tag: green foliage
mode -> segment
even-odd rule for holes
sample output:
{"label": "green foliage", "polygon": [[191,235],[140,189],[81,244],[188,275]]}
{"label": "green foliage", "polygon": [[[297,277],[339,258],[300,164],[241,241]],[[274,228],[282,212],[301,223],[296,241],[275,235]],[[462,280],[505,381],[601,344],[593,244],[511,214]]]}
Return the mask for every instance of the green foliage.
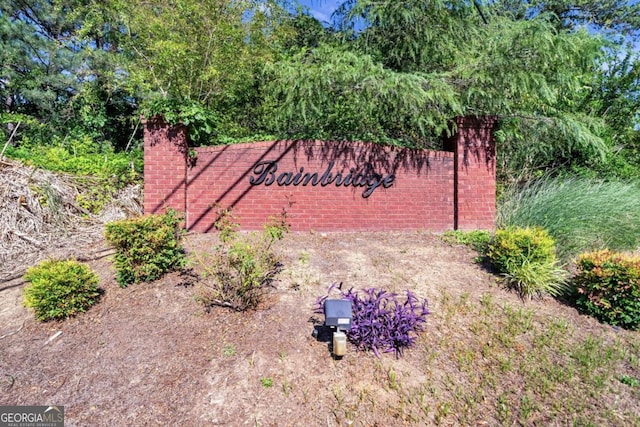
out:
{"label": "green foliage", "polygon": [[504,276],[509,286],[516,290],[523,298],[530,298],[534,296],[539,296],[546,294],[553,296],[559,296],[566,293],[568,273],[555,262],[550,261],[542,262],[532,262],[525,259],[519,264],[513,264],[509,266],[509,271],[505,272]]}
{"label": "green foliage", "polygon": [[229,307],[237,311],[244,311],[257,308],[261,302],[273,279],[280,269],[281,265],[272,247],[275,242],[282,239],[288,230],[288,226],[286,222],[286,211],[282,213],[280,217],[274,217],[264,226],[264,230],[259,233],[242,234],[237,231],[237,225],[233,220],[229,210],[221,210],[215,226],[219,233],[220,242],[215,248],[212,254],[194,253],[194,260],[202,270],[206,280],[201,287],[197,298],[206,308],[215,305]]}
{"label": "green foliage", "polygon": [[93,139],[108,141],[115,147],[124,148],[133,128],[135,103],[130,94],[123,90],[122,60],[129,56],[121,52],[118,40],[122,34],[113,10],[114,2],[80,2],[76,1],[58,2],[35,0],[27,2],[8,0],[0,3],[0,101],[8,114],[29,116],[48,130],[49,134],[36,134],[32,125],[23,128],[18,135],[19,142],[27,139],[36,144],[46,143],[53,135],[64,137],[72,131],[88,135]]}
{"label": "green foliage", "polygon": [[90,187],[87,191],[78,194],[75,199],[78,206],[93,214],[99,214],[103,209],[113,195],[113,192],[101,187]]}
{"label": "green foliage", "polygon": [[557,243],[559,257],[566,261],[581,252],[605,248],[616,250],[631,250],[640,246],[640,182],[607,181],[583,178],[554,178],[544,177],[521,188],[515,187],[509,188],[503,192],[498,209],[498,226],[541,227],[547,230]]}
{"label": "green foliage", "polygon": [[555,242],[543,228],[526,228],[508,227],[510,228],[497,230],[487,247],[486,257],[491,263],[506,279],[509,286],[516,290],[524,299],[537,295],[547,294],[555,296],[562,294],[566,289],[566,280],[567,274],[558,265],[555,254]]}
{"label": "green foliage", "polygon": [[522,264],[525,260],[534,263],[553,261],[555,258],[555,245],[554,241],[545,230],[539,227],[533,228],[525,228],[510,227],[510,228],[497,230],[494,236],[488,246],[487,256],[495,267],[501,272],[508,272],[510,264]]}
{"label": "green foliage", "polygon": [[506,14],[518,19],[544,14],[552,15],[554,24],[560,29],[568,28],[573,29],[587,25],[603,34],[610,36],[614,38],[621,33],[636,37],[640,36],[640,4],[623,0],[582,0],[578,1],[566,0],[534,0],[522,1],[501,0],[492,2],[495,13]]}
{"label": "green foliage", "polygon": [[622,383],[630,387],[632,387],[636,388],[640,387],[640,380],[637,378],[627,375],[622,375],[618,378],[621,383]]}
{"label": "green foliage", "polygon": [[285,61],[273,64],[267,68],[269,80],[265,88],[267,103],[265,107],[271,111],[270,125],[278,132],[290,137],[361,140],[424,147],[431,146],[440,134],[450,132],[450,118],[463,111],[454,91],[447,83],[445,75],[437,73],[403,73],[384,68],[368,55],[324,45],[309,53],[302,52]]}
{"label": "green foliage", "polygon": [[573,278],[577,293],[576,305],[584,312],[597,318],[606,323],[629,329],[640,329],[640,257],[605,250],[581,254],[577,261],[578,274]]}
{"label": "green foliage", "polygon": [[66,36],[73,31],[73,22],[66,9],[60,3],[41,0],[35,0],[27,4],[12,0],[0,3],[0,92],[0,99],[12,112],[33,114],[40,119],[47,115],[56,128],[67,119],[69,111],[61,107],[71,99],[74,90],[78,88],[78,81],[73,73],[63,71],[77,71],[81,64],[81,55],[75,55]]}
{"label": "green foliage", "polygon": [[176,125],[181,124],[187,127],[190,143],[195,146],[211,145],[212,141],[217,125],[217,118],[214,112],[199,104],[194,102],[185,105],[169,100],[158,99],[149,103],[143,111],[143,116],[148,117],[161,116],[165,121],[171,125]]}
{"label": "green foliage", "polygon": [[211,145],[210,136],[222,135],[233,138],[263,130],[257,128],[260,99],[261,67],[275,56],[275,51],[288,36],[285,28],[282,32],[282,21],[288,21],[279,1],[263,0],[242,0],[230,2],[223,0],[182,0],[171,2],[137,0],[118,3],[121,7],[120,16],[126,27],[128,36],[122,44],[130,54],[127,85],[142,98],[141,105],[152,110],[168,109],[171,115],[190,121],[189,126],[197,143]]}
{"label": "green foliage", "polygon": [[[140,136],[139,115],[163,114],[172,123],[180,121],[189,127],[192,140],[198,145],[223,144],[268,138],[311,138],[372,141],[393,145],[440,148],[443,137],[453,132],[451,119],[459,115],[495,115],[499,117],[497,169],[502,182],[524,182],[548,169],[568,169],[589,175],[629,178],[639,176],[639,56],[634,42],[640,37],[639,4],[620,0],[545,1],[385,0],[346,0],[337,11],[334,27],[327,28],[284,0],[214,0],[66,2],[8,0],[0,4],[0,136],[7,138],[18,122],[22,124],[14,139],[13,155],[42,166],[93,174],[92,164],[117,163],[107,174],[122,176],[130,159],[107,155],[108,163],[97,156],[80,156],[68,147],[69,141],[87,139],[103,154],[125,148]],[[45,145],[49,155],[34,149]]]}
{"label": "green foliage", "polygon": [[498,165],[500,173],[510,179],[537,169],[561,163],[577,154],[595,158],[604,156],[605,146],[602,137],[602,121],[580,107],[589,93],[603,41],[583,31],[558,30],[550,16],[545,14],[532,14],[516,19],[505,14],[493,13],[494,4],[483,4],[484,15],[478,13],[478,3],[465,1],[422,1],[360,0],[345,2],[339,11],[345,25],[365,25],[353,42],[354,49],[369,55],[386,70],[418,77],[426,77],[423,84],[433,94],[425,115],[432,116],[429,125],[439,129],[444,126],[435,113],[451,114],[452,110],[461,115],[497,115],[502,119],[498,136],[498,154],[505,153]]}
{"label": "green foliage", "polygon": [[165,214],[157,215],[146,215],[142,217],[112,222],[106,225],[105,238],[116,248],[115,263],[117,270],[117,280],[121,288],[133,283],[156,280],[166,273],[183,267],[185,260],[184,251],[181,244],[181,237],[182,231],[180,227],[181,218],[172,210],[168,210]]}
{"label": "green foliage", "polygon": [[101,149],[99,145],[87,138],[77,139],[72,138],[65,140],[56,140],[50,145],[24,144],[18,147],[8,147],[5,154],[9,157],[23,161],[26,165],[32,165],[39,168],[85,176],[89,175],[106,180],[118,188],[128,184],[139,182],[142,177],[143,163],[142,150],[135,150],[129,153],[123,152],[114,152],[108,145]]}
{"label": "green foliage", "polygon": [[89,267],[74,260],[55,260],[51,259],[43,261],[36,266],[30,267],[24,276],[24,280],[30,282],[24,289],[24,305],[34,310],[36,319],[44,321],[67,318],[86,311],[90,307],[98,301],[100,295],[98,291],[99,278]]}
{"label": "green foliage", "polygon": [[448,230],[443,235],[443,241],[452,244],[465,245],[470,247],[481,254],[486,253],[488,245],[492,237],[490,231],[480,230],[465,231],[457,230]]}

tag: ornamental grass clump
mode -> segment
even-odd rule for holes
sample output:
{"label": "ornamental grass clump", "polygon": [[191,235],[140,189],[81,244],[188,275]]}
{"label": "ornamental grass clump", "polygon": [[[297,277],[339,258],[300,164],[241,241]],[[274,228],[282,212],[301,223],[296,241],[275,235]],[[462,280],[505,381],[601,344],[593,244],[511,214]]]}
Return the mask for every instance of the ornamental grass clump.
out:
{"label": "ornamental grass clump", "polygon": [[605,181],[580,177],[566,178],[543,177],[524,186],[507,188],[502,194],[497,221],[499,227],[515,226],[524,227],[538,226],[543,228],[555,239],[558,257],[564,262],[568,262],[581,253],[608,248],[617,251],[633,250],[640,246],[640,184],[636,181],[627,182],[611,180]]}
{"label": "ornamental grass clump", "polygon": [[[371,350],[379,357],[381,352],[395,352],[396,357],[402,354],[403,350],[410,347],[414,344],[418,333],[423,331],[426,317],[429,313],[427,300],[419,298],[410,291],[406,290],[406,297],[403,301],[399,299],[397,294],[388,292],[382,289],[371,288],[356,292],[352,288],[347,291],[339,290],[341,298],[350,300],[352,304],[352,327],[347,333],[348,339],[360,350]],[[318,298],[316,312],[322,312],[324,302],[328,299],[328,295],[337,287],[334,283],[329,289],[327,295]]]}

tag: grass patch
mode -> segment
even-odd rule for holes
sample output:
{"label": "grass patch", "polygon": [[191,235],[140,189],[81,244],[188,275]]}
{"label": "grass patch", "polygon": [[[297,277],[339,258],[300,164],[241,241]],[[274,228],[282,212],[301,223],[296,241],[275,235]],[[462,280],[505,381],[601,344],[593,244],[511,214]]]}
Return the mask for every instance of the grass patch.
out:
{"label": "grass patch", "polygon": [[631,402],[637,399],[640,370],[636,352],[640,343],[639,335],[627,332],[612,336],[596,331],[586,332],[561,318],[550,318],[534,309],[518,304],[498,302],[488,293],[474,299],[465,293],[457,297],[444,293],[438,302],[439,309],[430,320],[429,333],[419,339],[420,353],[416,354],[426,378],[415,382],[416,370],[404,371],[387,360],[381,360],[375,368],[380,372],[377,386],[384,390],[384,398],[396,419],[418,425],[640,425],[640,414]]}
{"label": "grass patch", "polygon": [[640,247],[640,183],[636,182],[605,181],[582,178],[543,178],[533,182],[522,188],[513,188],[504,192],[498,213],[498,226],[539,227],[545,228],[555,240],[559,258],[566,261],[581,252],[605,248],[616,250],[631,250]]}
{"label": "grass patch", "polygon": [[448,230],[443,234],[442,239],[445,242],[452,245],[467,245],[481,254],[484,254],[491,239],[491,234],[489,231],[481,230],[464,231],[460,230]]}

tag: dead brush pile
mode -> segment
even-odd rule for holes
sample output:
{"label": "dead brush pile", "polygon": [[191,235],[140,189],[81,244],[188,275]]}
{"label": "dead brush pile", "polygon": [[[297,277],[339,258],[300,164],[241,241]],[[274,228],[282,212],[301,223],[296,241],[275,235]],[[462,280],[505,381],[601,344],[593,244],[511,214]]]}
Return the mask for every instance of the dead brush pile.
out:
{"label": "dead brush pile", "polygon": [[86,246],[101,240],[103,233],[103,225],[107,222],[135,215],[141,214],[142,189],[140,185],[126,187],[118,191],[106,204],[99,214],[93,214],[78,204],[79,196],[84,196],[91,191],[95,192],[100,180],[89,177],[82,177],[39,169],[25,165],[20,162],[4,159],[0,164],[0,281],[6,280],[22,272],[25,268],[47,257],[65,257],[86,255]]}

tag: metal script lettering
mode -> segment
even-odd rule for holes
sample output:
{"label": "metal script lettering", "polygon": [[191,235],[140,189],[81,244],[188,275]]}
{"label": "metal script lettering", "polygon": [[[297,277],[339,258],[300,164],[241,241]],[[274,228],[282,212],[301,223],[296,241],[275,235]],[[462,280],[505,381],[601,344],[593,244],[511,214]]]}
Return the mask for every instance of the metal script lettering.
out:
{"label": "metal script lettering", "polygon": [[262,161],[255,164],[253,170],[253,176],[248,177],[251,185],[264,185],[268,186],[275,183],[280,186],[299,185],[306,186],[310,184],[313,186],[321,185],[323,187],[334,183],[338,187],[340,186],[365,187],[361,197],[367,198],[379,187],[388,188],[392,186],[395,180],[395,174],[389,174],[383,177],[381,174],[373,173],[369,164],[365,172],[358,172],[353,168],[345,175],[341,172],[332,173],[335,162],[331,160],[328,164],[326,169],[321,176],[316,172],[305,172],[304,167],[300,167],[299,171],[295,172],[289,171],[276,174],[278,170],[278,165],[277,161]]}

